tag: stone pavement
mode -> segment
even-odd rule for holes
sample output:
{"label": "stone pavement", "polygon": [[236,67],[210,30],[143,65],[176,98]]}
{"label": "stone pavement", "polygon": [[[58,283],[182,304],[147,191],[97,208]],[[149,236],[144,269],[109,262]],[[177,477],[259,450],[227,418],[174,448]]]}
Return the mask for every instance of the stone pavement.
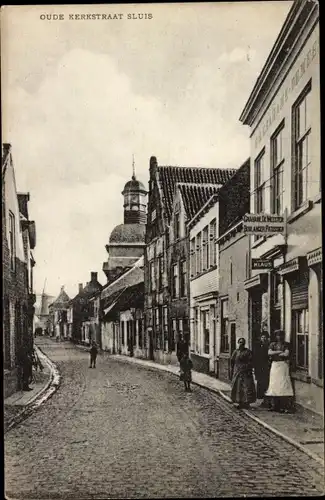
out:
{"label": "stone pavement", "polygon": [[24,414],[25,410],[31,406],[46,390],[51,382],[52,372],[51,366],[42,352],[35,345],[35,348],[44,368],[42,372],[33,370],[33,381],[30,385],[32,391],[18,391],[4,399],[4,429],[5,431],[13,425],[18,418]]}
{"label": "stone pavement", "polygon": [[[281,414],[268,411],[259,407],[261,400],[252,405],[250,410],[241,410],[257,422],[278,435],[306,453],[324,465],[324,420],[322,416],[298,405],[296,413],[292,414]],[[219,394],[231,404],[230,394],[231,390],[230,385],[208,375],[194,371],[192,371],[192,379],[194,383],[204,388],[206,388]],[[174,365],[165,365],[154,362],[132,357],[128,357],[120,355],[113,355],[114,358],[123,360],[132,363],[140,364],[148,368],[163,370],[178,375],[179,373],[179,367]]]}
{"label": "stone pavement", "polygon": [[324,494],[324,468],[308,456],[237,410],[217,394],[194,385],[191,393],[186,393],[182,384],[174,374],[151,368],[147,369],[134,362],[127,363],[108,355],[99,355],[96,369],[89,369],[89,354],[67,343],[58,344],[47,339],[42,339],[42,349],[60,370],[62,376],[60,389],[50,399],[28,418],[5,434],[5,487],[7,500],[55,500],[83,500],[119,498],[194,498],[296,496],[312,496]]}

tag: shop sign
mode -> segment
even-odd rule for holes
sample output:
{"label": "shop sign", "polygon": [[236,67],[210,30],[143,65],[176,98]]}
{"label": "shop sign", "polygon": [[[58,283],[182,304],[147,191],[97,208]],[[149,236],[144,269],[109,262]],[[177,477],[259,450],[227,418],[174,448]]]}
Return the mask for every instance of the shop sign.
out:
{"label": "shop sign", "polygon": [[318,248],[318,249],[311,252],[307,254],[307,258],[308,266],[316,265],[317,264],[322,263],[322,248]]}
{"label": "shop sign", "polygon": [[259,259],[253,258],[252,261],[252,270],[257,270],[261,269],[265,270],[269,270],[273,269],[273,264],[272,260],[266,259]]}
{"label": "shop sign", "polygon": [[271,215],[265,214],[246,214],[243,218],[243,232],[246,234],[256,235],[260,235],[285,234],[285,220],[284,216]]}

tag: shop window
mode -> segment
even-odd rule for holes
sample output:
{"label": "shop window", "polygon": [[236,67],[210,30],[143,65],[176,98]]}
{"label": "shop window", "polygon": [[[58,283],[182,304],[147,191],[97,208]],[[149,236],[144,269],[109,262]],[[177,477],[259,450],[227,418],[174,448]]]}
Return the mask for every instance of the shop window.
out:
{"label": "shop window", "polygon": [[283,180],[284,156],[283,140],[284,126],[284,121],[280,127],[275,134],[271,139],[271,154],[272,176],[272,209],[273,213],[278,215],[282,215],[283,211],[283,195],[284,191]]}
{"label": "shop window", "polygon": [[255,161],[255,213],[263,213],[265,210],[265,186],[266,182],[265,165],[265,154],[264,150]]}
{"label": "shop window", "polygon": [[226,299],[221,301],[221,344],[220,348],[221,352],[226,353],[230,352],[229,351],[229,336],[228,329],[229,331],[228,309],[228,299]]}
{"label": "shop window", "polygon": [[209,316],[209,310],[204,310],[202,311],[201,312],[202,320],[203,340],[203,345],[204,353],[206,354],[210,354],[210,337]]}
{"label": "shop window", "polygon": [[293,121],[294,143],[294,152],[293,156],[294,164],[294,209],[297,209],[306,202],[309,196],[309,192],[310,188],[309,183],[309,173],[311,166],[311,81],[304,90],[293,108]]}
{"label": "shop window", "polygon": [[308,309],[298,309],[293,311],[293,320],[294,342],[294,352],[295,362],[296,368],[303,370],[308,370],[308,313]]}

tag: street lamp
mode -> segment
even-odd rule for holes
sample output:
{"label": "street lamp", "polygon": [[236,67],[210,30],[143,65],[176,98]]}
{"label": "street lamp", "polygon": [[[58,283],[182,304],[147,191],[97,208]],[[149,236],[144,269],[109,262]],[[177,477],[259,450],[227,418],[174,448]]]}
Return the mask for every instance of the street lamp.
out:
{"label": "street lamp", "polygon": [[134,353],[134,348],[135,330],[135,315],[136,309],[133,307],[131,307],[130,310],[133,320],[131,328],[131,332],[130,347],[130,357],[133,357]]}

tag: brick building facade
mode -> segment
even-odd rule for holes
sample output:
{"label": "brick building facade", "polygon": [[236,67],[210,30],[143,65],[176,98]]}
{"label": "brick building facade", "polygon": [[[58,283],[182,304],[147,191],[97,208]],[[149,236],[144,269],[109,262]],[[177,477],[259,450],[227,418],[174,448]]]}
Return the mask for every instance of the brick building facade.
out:
{"label": "brick building facade", "polygon": [[10,144],[4,144],[3,149],[2,172],[2,227],[3,261],[3,340],[4,384],[4,397],[8,396],[17,390],[20,386],[17,363],[17,354],[22,345],[27,352],[33,348],[33,323],[35,296],[33,292],[32,269],[35,263],[30,251],[35,245],[35,224],[29,221],[27,205],[30,196],[24,195],[24,203],[19,203],[16,185],[14,168]]}

